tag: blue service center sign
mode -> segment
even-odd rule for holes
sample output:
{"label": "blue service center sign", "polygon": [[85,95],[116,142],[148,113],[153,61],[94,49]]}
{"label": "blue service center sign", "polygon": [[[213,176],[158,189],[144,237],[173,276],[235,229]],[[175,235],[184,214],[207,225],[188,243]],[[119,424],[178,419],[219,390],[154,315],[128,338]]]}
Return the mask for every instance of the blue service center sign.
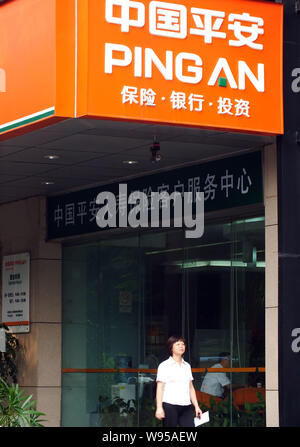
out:
{"label": "blue service center sign", "polygon": [[[263,188],[261,150],[239,156],[212,161],[207,163],[179,168],[170,171],[157,173],[133,179],[126,182],[128,196],[137,191],[143,192],[148,198],[147,209],[151,211],[151,193],[154,192],[171,194],[175,192],[183,193],[190,192],[192,200],[195,204],[197,192],[202,192],[204,196],[204,213],[220,210],[262,203],[263,199]],[[120,196],[120,183],[113,183],[47,198],[47,235],[48,239],[60,238],[108,230],[104,228],[99,228],[96,217],[101,207],[97,202],[97,197],[101,192],[108,191],[112,193],[116,199],[117,223],[122,213],[127,213],[130,208],[126,197]]]}

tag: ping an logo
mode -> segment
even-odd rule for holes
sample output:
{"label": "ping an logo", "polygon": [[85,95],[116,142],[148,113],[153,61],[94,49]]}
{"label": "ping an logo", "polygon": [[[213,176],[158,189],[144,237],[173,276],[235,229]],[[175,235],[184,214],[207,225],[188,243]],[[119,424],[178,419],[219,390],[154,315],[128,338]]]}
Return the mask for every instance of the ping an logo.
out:
{"label": "ping an logo", "polygon": [[2,91],[2,93],[6,92],[6,73],[4,69],[0,68],[0,94]]}

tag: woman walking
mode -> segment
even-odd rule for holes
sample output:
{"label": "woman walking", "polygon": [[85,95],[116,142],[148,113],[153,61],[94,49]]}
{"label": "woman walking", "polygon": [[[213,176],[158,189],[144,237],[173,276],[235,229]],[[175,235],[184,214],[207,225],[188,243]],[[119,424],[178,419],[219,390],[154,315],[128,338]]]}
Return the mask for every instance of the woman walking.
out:
{"label": "woman walking", "polygon": [[[182,358],[186,348],[186,342],[183,336],[171,336],[167,342],[167,347],[170,357],[159,365],[157,373],[156,408],[155,417],[163,422],[164,427],[194,427],[194,416],[201,417],[202,413],[197,401],[195,390],[193,384],[193,378],[190,365]],[[195,408],[193,413],[192,404]]]}

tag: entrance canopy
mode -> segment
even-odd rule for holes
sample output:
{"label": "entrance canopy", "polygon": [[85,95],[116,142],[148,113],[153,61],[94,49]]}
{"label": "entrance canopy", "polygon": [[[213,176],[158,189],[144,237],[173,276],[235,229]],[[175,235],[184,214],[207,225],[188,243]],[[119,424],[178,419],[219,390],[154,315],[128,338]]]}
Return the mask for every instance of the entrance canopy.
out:
{"label": "entrance canopy", "polygon": [[[0,179],[1,183],[0,194],[1,203],[33,196],[54,194],[101,183],[106,184],[119,179],[150,173],[209,159],[258,149],[273,142],[274,137],[257,135],[212,131],[183,127],[179,127],[89,119],[69,119],[44,128],[0,142]],[[157,163],[152,163],[150,148],[153,144],[153,136],[156,136],[160,144],[161,160]]]}
{"label": "entrance canopy", "polygon": [[[12,0],[0,6],[0,178],[1,182],[0,203],[40,194],[51,194],[100,182],[107,183],[116,179],[173,167],[178,165],[255,149],[272,142],[275,136],[283,132],[282,79],[282,5],[270,3],[242,0],[223,2],[219,0],[186,1],[108,0]],[[156,139],[160,143],[162,159],[159,163],[151,164],[149,148]]]}

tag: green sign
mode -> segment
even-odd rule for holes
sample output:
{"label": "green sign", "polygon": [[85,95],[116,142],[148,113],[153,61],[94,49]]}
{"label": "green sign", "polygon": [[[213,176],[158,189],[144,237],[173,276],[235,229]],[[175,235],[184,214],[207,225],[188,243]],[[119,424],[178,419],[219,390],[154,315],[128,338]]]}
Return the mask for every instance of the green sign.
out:
{"label": "green sign", "polygon": [[129,211],[130,207],[127,199],[130,194],[139,191],[144,193],[148,200],[147,205],[149,211],[151,207],[151,193],[157,192],[162,194],[166,194],[190,192],[193,201],[195,202],[197,192],[202,192],[204,196],[204,213],[263,202],[262,171],[261,152],[252,152],[244,155],[176,169],[166,172],[162,172],[133,179],[126,182],[127,198],[120,194],[120,184],[124,186],[125,182],[115,183],[48,198],[47,203],[47,213],[48,239],[84,234],[106,230],[97,226],[97,214],[103,206],[97,202],[97,196],[102,192],[109,192],[114,195],[116,203],[116,213],[120,216]]}

